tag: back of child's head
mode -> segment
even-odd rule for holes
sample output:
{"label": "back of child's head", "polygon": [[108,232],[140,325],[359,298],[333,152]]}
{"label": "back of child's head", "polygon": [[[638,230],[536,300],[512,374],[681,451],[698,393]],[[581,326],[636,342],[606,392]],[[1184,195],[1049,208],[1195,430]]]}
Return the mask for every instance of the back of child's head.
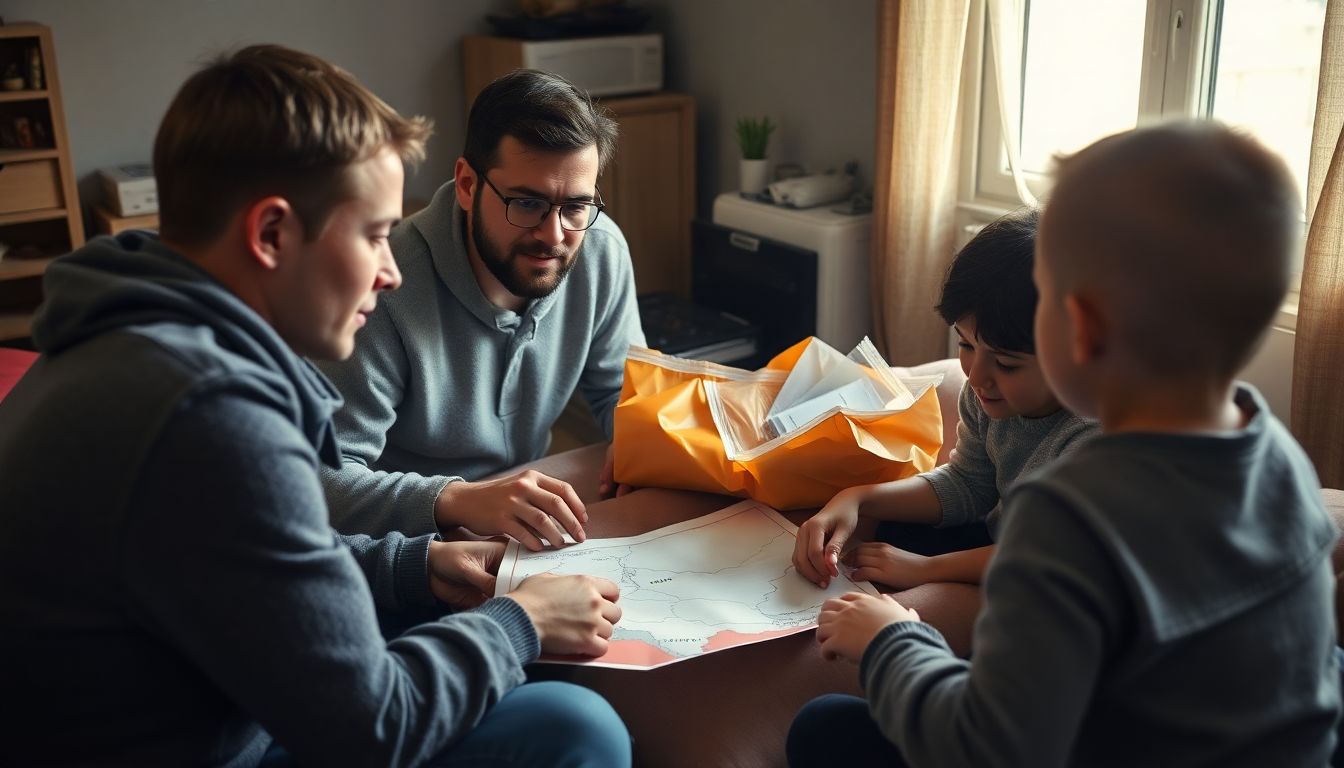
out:
{"label": "back of child's head", "polygon": [[1039,212],[1035,209],[1023,209],[1005,215],[983,227],[979,233],[957,253],[949,269],[936,310],[949,326],[967,317],[975,318],[976,336],[986,345],[1003,351],[1034,354],[1033,321],[1038,295],[1031,275]]}
{"label": "back of child's head", "polygon": [[346,169],[390,145],[406,163],[420,161],[432,125],[422,117],[404,118],[346,72],[316,56],[275,45],[254,45],[220,57],[206,65],[182,86],[167,110],[155,139],[154,158],[162,236],[179,245],[200,246],[218,237],[231,217],[250,201],[274,194],[285,197],[298,215],[308,239],[316,238],[332,208],[355,195],[346,180]]}
{"label": "back of child's head", "polygon": [[1108,137],[1059,162],[1054,190],[1042,217],[1040,258],[1052,277],[1052,294],[1090,296],[1103,305],[1113,338],[1126,361],[1157,377],[1233,377],[1249,360],[1282,301],[1289,282],[1292,247],[1300,232],[1298,193],[1284,163],[1253,139],[1215,123],[1173,123]]}

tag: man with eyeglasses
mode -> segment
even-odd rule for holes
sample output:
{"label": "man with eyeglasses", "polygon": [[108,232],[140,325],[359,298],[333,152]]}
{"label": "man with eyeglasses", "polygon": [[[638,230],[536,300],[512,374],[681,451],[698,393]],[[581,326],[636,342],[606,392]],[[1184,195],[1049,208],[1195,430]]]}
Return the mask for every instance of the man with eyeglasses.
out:
{"label": "man with eyeglasses", "polygon": [[[356,338],[356,350],[349,360],[323,367],[346,399],[335,420],[343,456],[342,467],[323,472],[334,527],[346,533],[430,533],[460,526],[478,535],[508,534],[534,550],[545,541],[558,544],[566,532],[581,542],[587,517],[583,504],[568,483],[530,470],[491,481],[479,480],[544,455],[552,426],[574,392],[580,391],[609,436],[628,344],[643,344],[628,246],[617,225],[605,214],[596,180],[614,151],[617,127],[583,92],[556,75],[521,69],[492,83],[477,97],[469,115],[464,152],[456,163],[454,180],[440,188],[427,208],[395,227],[390,242],[403,276],[403,288],[380,303]],[[600,482],[605,493],[612,488],[610,454]]]}

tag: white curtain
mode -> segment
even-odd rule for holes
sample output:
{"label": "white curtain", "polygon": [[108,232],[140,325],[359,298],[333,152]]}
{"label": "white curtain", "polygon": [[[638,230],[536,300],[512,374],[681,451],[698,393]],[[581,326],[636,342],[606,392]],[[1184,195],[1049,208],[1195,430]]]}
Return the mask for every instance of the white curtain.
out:
{"label": "white curtain", "polygon": [[881,0],[878,12],[879,78],[872,274],[875,336],[889,363],[907,366],[947,356],[947,329],[934,311],[955,242],[955,220],[960,149],[959,108],[969,0]]}

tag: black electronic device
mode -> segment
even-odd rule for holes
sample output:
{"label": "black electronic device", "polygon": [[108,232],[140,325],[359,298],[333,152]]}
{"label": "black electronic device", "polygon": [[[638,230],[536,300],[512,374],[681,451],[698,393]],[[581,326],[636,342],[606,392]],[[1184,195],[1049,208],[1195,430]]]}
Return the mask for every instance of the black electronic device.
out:
{"label": "black electronic device", "polygon": [[692,298],[697,304],[730,313],[760,327],[760,358],[767,360],[796,343],[817,333],[817,254],[813,251],[704,221],[693,221]]}
{"label": "black electronic device", "polygon": [[653,293],[638,297],[639,311],[648,346],[662,352],[690,359],[703,360],[739,367],[754,367],[758,357],[759,329],[747,321],[728,313],[697,305],[667,293]]}

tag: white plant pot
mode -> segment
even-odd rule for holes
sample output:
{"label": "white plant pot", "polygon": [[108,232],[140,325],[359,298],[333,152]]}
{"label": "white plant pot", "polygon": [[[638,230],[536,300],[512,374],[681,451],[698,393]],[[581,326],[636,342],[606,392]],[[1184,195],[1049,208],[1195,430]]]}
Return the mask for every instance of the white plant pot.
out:
{"label": "white plant pot", "polygon": [[754,194],[764,192],[768,183],[768,159],[740,159],[740,183],[741,191]]}

